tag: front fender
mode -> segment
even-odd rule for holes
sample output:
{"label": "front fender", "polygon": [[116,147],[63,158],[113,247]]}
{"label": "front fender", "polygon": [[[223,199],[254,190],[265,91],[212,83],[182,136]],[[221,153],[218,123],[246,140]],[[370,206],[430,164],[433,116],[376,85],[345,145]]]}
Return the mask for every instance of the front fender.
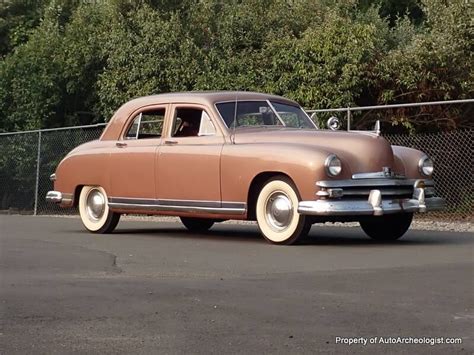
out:
{"label": "front fender", "polygon": [[324,162],[330,153],[326,150],[297,144],[285,145],[269,143],[253,144],[225,145],[222,152],[221,161],[221,185],[223,201],[246,201],[248,192],[252,181],[258,175],[265,172],[272,172],[285,174],[293,180],[303,200],[313,200],[317,191],[315,181],[327,178],[324,167]]}
{"label": "front fender", "polygon": [[419,179],[426,179],[426,176],[421,175],[418,166],[419,160],[426,154],[419,150],[402,146],[397,146],[393,145],[392,148],[394,155],[395,171],[404,174],[408,178]]}

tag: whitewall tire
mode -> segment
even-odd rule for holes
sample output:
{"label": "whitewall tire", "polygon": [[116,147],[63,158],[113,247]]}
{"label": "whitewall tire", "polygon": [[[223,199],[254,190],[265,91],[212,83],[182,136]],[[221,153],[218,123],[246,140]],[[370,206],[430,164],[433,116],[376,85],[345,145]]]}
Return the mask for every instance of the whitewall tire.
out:
{"label": "whitewall tire", "polygon": [[298,213],[299,196],[296,188],[291,180],[285,176],[277,176],[267,181],[264,185],[259,194],[256,205],[256,216],[259,228],[264,237],[270,242],[276,244],[289,245],[297,242],[309,232],[311,225],[305,216]]}
{"label": "whitewall tire", "polygon": [[82,222],[88,231],[95,233],[109,233],[113,231],[119,222],[120,214],[113,212],[109,210],[107,195],[104,189],[99,186],[84,186],[81,191],[79,201],[79,211]]}

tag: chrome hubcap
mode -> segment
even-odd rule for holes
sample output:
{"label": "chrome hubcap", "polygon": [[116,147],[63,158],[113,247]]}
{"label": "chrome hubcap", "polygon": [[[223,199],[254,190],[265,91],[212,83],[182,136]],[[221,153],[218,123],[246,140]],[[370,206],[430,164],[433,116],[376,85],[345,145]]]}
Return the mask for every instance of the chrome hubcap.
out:
{"label": "chrome hubcap", "polygon": [[279,231],[281,231],[287,228],[291,222],[293,214],[293,207],[292,203],[290,199],[285,193],[281,192],[274,192],[268,199],[266,205],[266,218],[267,222],[272,229]]}
{"label": "chrome hubcap", "polygon": [[87,199],[87,213],[90,219],[94,221],[98,220],[103,216],[105,209],[105,198],[101,191],[94,189],[89,192]]}

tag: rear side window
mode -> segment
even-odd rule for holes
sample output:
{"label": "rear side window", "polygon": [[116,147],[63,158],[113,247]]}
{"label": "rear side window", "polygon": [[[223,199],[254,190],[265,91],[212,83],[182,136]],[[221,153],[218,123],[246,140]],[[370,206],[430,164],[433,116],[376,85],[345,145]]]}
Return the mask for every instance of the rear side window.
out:
{"label": "rear side window", "polygon": [[165,114],[165,109],[160,109],[156,110],[145,111],[140,113],[134,118],[132,123],[129,129],[126,134],[126,139],[141,139],[160,138],[162,134],[164,120]]}

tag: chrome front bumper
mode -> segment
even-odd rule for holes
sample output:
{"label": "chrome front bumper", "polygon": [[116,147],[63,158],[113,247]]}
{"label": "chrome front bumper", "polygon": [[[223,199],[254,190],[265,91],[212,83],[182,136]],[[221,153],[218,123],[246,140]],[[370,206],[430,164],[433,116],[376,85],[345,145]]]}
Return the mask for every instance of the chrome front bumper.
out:
{"label": "chrome front bumper", "polygon": [[443,209],[445,206],[445,200],[438,197],[426,198],[423,205],[419,200],[415,199],[389,200],[382,200],[381,203],[375,206],[368,201],[355,201],[345,200],[343,201],[331,200],[303,201],[299,203],[298,211],[300,214],[311,215],[329,216],[334,215],[379,215],[408,212],[424,212]]}
{"label": "chrome front bumper", "polygon": [[[445,208],[445,199],[438,197],[425,197],[425,192],[426,188],[432,189],[432,182],[420,180],[373,180],[367,179],[360,183],[350,182],[349,186],[347,181],[335,181],[330,183],[322,182],[316,184],[323,188],[317,195],[322,198],[314,201],[300,201],[298,208],[298,212],[305,215],[326,216],[342,216],[365,215],[373,215],[378,216],[386,214],[402,213],[423,212],[438,210]],[[410,198],[384,198],[383,194],[387,192],[387,186],[412,186],[413,196]],[[352,193],[349,197],[344,194],[344,189],[339,187],[349,187],[351,188],[363,186],[367,186],[372,182],[376,186],[382,186],[386,189],[371,189],[367,200],[359,199],[354,198],[356,192],[352,189]],[[332,195],[340,197],[338,198],[330,198]],[[337,187],[331,191],[330,187]],[[346,200],[341,197],[346,196]]]}

